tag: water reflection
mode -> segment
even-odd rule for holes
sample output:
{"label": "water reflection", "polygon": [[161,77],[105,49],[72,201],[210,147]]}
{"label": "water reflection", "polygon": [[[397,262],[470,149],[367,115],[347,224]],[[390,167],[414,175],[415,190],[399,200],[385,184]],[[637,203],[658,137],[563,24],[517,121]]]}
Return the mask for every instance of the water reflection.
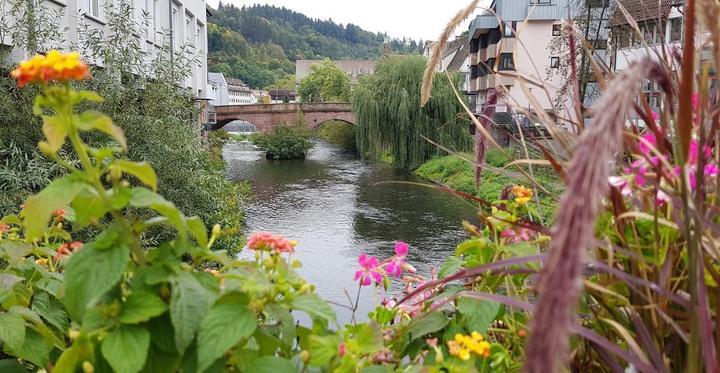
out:
{"label": "water reflection", "polygon": [[[351,153],[345,152],[319,140],[304,161],[267,161],[262,153],[245,143],[228,144],[224,149],[224,156],[228,163],[228,174],[231,179],[251,181],[254,197],[246,212],[247,231],[269,230],[298,240],[297,256],[305,265],[299,271],[310,282],[316,284],[318,294],[327,299],[347,304],[344,288],[354,295],[358,285],[352,281],[358,255],[364,252],[384,258],[393,254],[393,245],[396,240],[403,240],[411,245],[409,260],[422,274],[429,274],[431,266],[438,266],[441,262],[465,236],[460,224],[463,219],[475,220],[473,208],[461,200],[433,189],[407,184],[383,182],[424,182],[415,176],[387,165],[364,162]],[[363,319],[372,306],[375,294],[372,289],[364,289],[359,314]],[[348,311],[337,307],[340,322],[347,322],[350,317]]]}

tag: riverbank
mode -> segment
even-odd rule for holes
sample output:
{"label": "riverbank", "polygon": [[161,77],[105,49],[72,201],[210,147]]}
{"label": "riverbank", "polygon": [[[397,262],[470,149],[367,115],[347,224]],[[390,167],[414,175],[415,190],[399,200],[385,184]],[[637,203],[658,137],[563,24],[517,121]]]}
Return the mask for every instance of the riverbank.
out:
{"label": "riverbank", "polygon": [[[504,187],[513,184],[522,184],[529,187],[530,183],[521,181],[523,177],[519,174],[520,180],[507,175],[515,176],[515,172],[506,169],[503,174],[483,169],[480,186],[475,186],[473,165],[467,161],[452,155],[433,158],[426,162],[414,171],[416,175],[459,191],[472,195],[489,202],[494,202],[498,200]],[[553,222],[558,206],[557,200],[562,192],[561,183],[555,178],[543,173],[536,173],[535,177],[542,186],[551,193],[537,192],[540,201],[542,221],[547,225]],[[492,149],[487,152],[486,161],[488,166],[501,169],[509,163],[501,153]],[[462,154],[465,158],[470,159],[474,157],[470,154]]]}

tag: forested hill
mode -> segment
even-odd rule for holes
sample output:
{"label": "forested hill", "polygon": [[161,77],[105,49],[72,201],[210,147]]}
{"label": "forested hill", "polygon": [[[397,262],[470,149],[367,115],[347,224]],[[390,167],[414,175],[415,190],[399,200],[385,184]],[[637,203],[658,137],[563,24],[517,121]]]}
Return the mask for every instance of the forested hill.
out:
{"label": "forested hill", "polygon": [[388,40],[391,52],[404,54],[421,53],[423,42],[404,39],[389,39],[386,34],[369,32],[353,24],[342,25],[329,20],[313,19],[289,9],[265,5],[258,5],[239,7],[220,4],[209,19],[208,35],[209,47],[209,70],[223,72],[226,76],[240,78],[254,88],[264,88],[287,85],[293,80],[287,76],[294,73],[294,62],[298,59],[376,59],[382,54],[384,42]]}

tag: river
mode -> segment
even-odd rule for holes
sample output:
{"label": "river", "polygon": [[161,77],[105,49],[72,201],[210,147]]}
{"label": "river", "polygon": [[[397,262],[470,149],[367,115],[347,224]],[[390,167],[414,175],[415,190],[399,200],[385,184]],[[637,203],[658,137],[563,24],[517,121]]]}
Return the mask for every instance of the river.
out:
{"label": "river", "polygon": [[[282,161],[267,161],[262,153],[247,143],[228,143],[223,150],[223,155],[228,164],[228,177],[234,180],[249,180],[252,187],[253,197],[246,209],[246,233],[263,230],[281,234],[299,242],[294,255],[304,263],[298,272],[316,287],[316,292],[325,299],[344,304],[349,304],[343,289],[347,289],[354,299],[358,286],[353,280],[359,254],[364,253],[377,256],[381,260],[394,254],[394,242],[401,239],[411,246],[408,260],[422,275],[429,275],[431,267],[439,268],[445,257],[453,252],[455,247],[467,237],[461,226],[462,219],[476,220],[473,207],[458,198],[431,188],[408,184],[383,182],[427,182],[409,173],[385,164],[360,160],[354,153],[347,152],[320,140],[315,140],[315,146],[304,160]],[[370,288],[363,288],[357,316],[365,320],[367,313],[382,296]],[[350,321],[351,314],[349,310],[335,305],[340,324]],[[399,287],[399,280],[394,280],[395,292]]]}

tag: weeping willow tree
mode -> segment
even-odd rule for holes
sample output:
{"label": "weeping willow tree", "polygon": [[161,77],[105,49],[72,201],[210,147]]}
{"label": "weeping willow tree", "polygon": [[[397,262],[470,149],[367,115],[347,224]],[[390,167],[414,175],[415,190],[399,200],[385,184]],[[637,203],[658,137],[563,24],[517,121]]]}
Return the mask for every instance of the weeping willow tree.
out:
{"label": "weeping willow tree", "polygon": [[[432,97],[425,107],[420,107],[420,96],[423,73],[427,62],[422,56],[394,56],[385,58],[378,63],[374,75],[364,78],[356,87],[353,98],[353,110],[356,120],[356,138],[357,148],[361,155],[379,158],[390,155],[398,166],[408,169],[414,169],[430,158],[443,152],[427,138],[448,148],[460,151],[469,151],[472,147],[472,141],[468,129],[467,121],[457,115],[463,112],[461,105],[457,100],[447,79],[435,79],[432,90]],[[459,77],[454,77],[456,86],[459,82]]]}

